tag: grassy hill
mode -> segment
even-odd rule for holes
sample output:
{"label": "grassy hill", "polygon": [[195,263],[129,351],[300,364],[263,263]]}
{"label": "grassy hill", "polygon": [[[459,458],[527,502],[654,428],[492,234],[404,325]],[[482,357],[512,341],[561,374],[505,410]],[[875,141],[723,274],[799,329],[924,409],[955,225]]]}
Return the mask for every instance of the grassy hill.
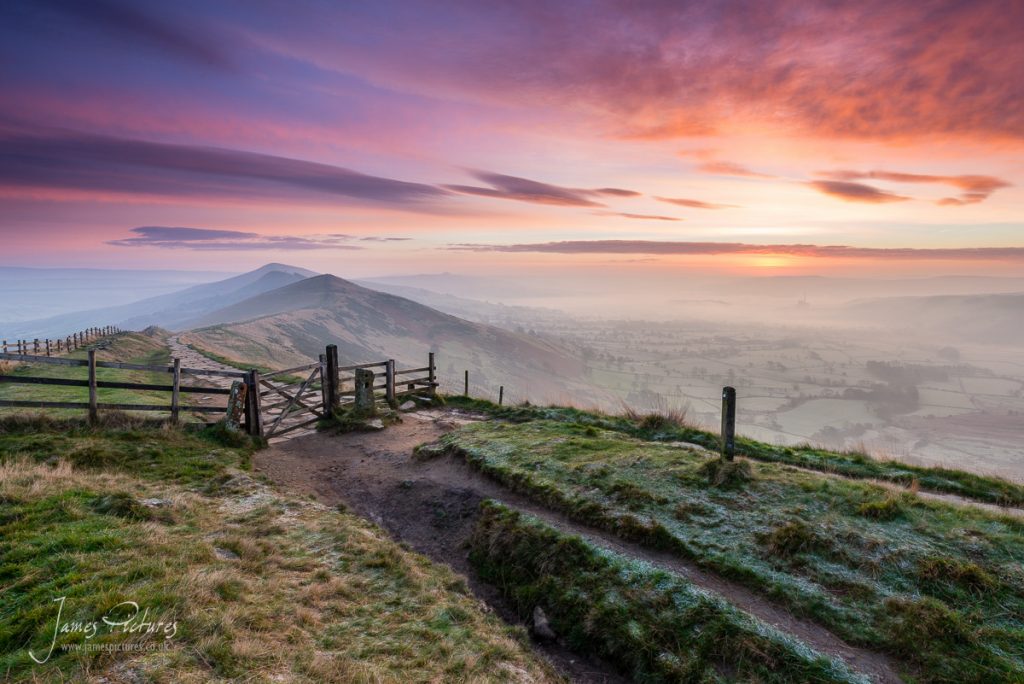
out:
{"label": "grassy hill", "polygon": [[[916,494],[915,486],[900,492],[868,481],[803,470],[784,463],[741,461],[732,480],[716,480],[715,457],[695,444],[656,437],[674,429],[654,419],[625,429],[629,421],[564,409],[503,409],[465,402],[505,419],[468,425],[446,436],[439,445],[420,451],[424,457],[446,451],[509,488],[580,522],[692,561],[722,577],[741,583],[848,640],[896,658],[910,682],[1007,682],[1024,680],[1024,521],[1017,517],[935,501]],[[520,544],[505,538],[495,553],[493,539],[477,551],[482,570],[493,573],[511,595],[548,589],[530,558],[554,541],[537,542],[551,536],[500,512],[489,512],[505,535],[522,536]],[[582,593],[565,600],[563,616],[596,609]],[[983,483],[1009,491],[1016,486],[987,477]],[[495,564],[498,558],[513,568],[502,571]],[[540,564],[553,574],[553,560]]]}
{"label": "grassy hill", "polygon": [[182,340],[213,354],[272,368],[285,368],[315,360],[329,342],[338,344],[342,362],[355,363],[394,358],[406,367],[424,366],[429,350],[437,351],[441,375],[454,382],[467,368],[477,389],[503,384],[539,398],[564,399],[573,387],[584,388],[583,363],[553,344],[538,338],[456,318],[404,298],[371,290],[326,274],[289,285],[205,315],[194,322],[197,328],[182,336]]}
{"label": "grassy hill", "polygon": [[[221,431],[189,432],[114,416],[94,429],[73,421],[0,419],[0,670],[7,681],[150,681],[159,682],[242,681],[349,682],[476,680],[522,682],[556,681],[555,675],[524,646],[523,637],[480,608],[460,578],[397,545],[376,528],[351,515],[281,493],[249,472],[250,445]],[[102,622],[94,634],[74,628],[109,616],[111,623],[125,623],[135,612],[128,600],[147,612],[145,622],[161,624],[154,632],[125,630],[144,622],[141,616],[117,629]],[[58,633],[51,655],[60,607],[60,627],[71,625],[73,631]]]}

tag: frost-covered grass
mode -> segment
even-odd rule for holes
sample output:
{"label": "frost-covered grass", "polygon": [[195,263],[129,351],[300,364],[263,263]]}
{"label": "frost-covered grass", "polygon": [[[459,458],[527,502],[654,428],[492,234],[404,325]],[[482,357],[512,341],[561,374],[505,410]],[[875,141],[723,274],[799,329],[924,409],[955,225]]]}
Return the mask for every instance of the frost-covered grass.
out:
{"label": "frost-covered grass", "polygon": [[615,662],[637,682],[868,682],[865,678],[850,672],[842,663],[820,654],[676,576],[631,559],[598,549],[581,538],[565,534],[495,502],[485,501],[471,541],[471,561],[483,577],[496,584],[526,618],[539,606],[550,615],[554,629],[578,650],[593,651]]}
{"label": "frost-covered grass", "polygon": [[480,471],[580,521],[602,527],[627,538],[683,555],[722,575],[741,582],[815,620],[846,639],[897,656],[918,681],[939,682],[1024,681],[1024,522],[1014,518],[928,501],[909,493],[898,493],[867,482],[825,476],[781,464],[751,462],[751,473],[724,487],[715,485],[707,467],[713,458],[700,450],[630,437],[621,430],[602,429],[589,421],[532,419],[520,422],[487,421],[466,426],[446,436],[439,447],[458,453]]}
{"label": "frost-covered grass", "polygon": [[[738,453],[757,460],[790,464],[803,468],[842,475],[851,478],[881,480],[905,486],[915,485],[923,490],[954,495],[1000,505],[1024,506],[1024,486],[995,477],[947,468],[917,466],[895,461],[877,459],[863,453],[826,451],[809,445],[792,447],[776,446],[737,436],[736,445]],[[657,415],[638,419],[627,416],[615,416],[565,407],[514,406],[500,407],[486,401],[454,396],[446,398],[450,405],[484,412],[499,418],[516,422],[540,419],[560,421],[592,426],[648,440],[666,442],[687,441],[715,451],[719,448],[719,435],[670,420],[657,420]]]}

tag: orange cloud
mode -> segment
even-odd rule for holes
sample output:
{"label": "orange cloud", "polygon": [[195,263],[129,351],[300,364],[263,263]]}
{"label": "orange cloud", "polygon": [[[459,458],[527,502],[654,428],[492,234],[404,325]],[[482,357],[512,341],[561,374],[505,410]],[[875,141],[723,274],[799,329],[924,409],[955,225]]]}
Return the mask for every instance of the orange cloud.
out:
{"label": "orange cloud", "polygon": [[984,175],[961,175],[955,176],[905,173],[879,170],[864,172],[841,170],[826,172],[821,174],[838,181],[849,181],[865,179],[875,179],[901,183],[923,183],[944,184],[959,188],[964,192],[958,197],[949,197],[938,200],[938,205],[962,205],[978,203],[986,199],[996,190],[1012,186],[1009,182],[995,177]]}
{"label": "orange cloud", "polygon": [[734,208],[736,205],[720,204],[707,202],[699,200],[680,198],[670,198],[657,196],[653,199],[663,202],[685,207],[704,209],[713,209]]}
{"label": "orange cloud", "polygon": [[807,184],[823,193],[848,201],[870,203],[874,204],[903,201],[911,198],[887,192],[861,183],[833,180],[824,180],[820,181],[812,181]]}
{"label": "orange cloud", "polygon": [[754,171],[746,167],[736,163],[725,161],[715,161],[701,164],[697,167],[699,171],[710,174],[734,176],[767,179],[772,178],[775,176]]}

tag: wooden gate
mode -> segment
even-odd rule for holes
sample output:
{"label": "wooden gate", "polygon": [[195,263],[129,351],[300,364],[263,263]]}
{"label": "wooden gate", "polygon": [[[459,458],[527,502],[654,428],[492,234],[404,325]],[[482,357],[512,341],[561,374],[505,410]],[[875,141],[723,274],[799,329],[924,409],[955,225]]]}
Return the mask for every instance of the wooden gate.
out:
{"label": "wooden gate", "polygon": [[[353,407],[373,410],[378,400],[397,409],[401,399],[406,398],[428,401],[433,399],[437,386],[434,353],[429,353],[427,366],[397,371],[393,360],[339,367],[337,345],[328,345],[318,362],[263,374],[256,370],[246,372],[245,422],[248,433],[270,439],[310,426],[331,414],[332,410]],[[365,383],[361,398],[356,389],[356,379],[361,374]],[[360,407],[360,400],[368,404]]]}
{"label": "wooden gate", "polygon": [[311,426],[326,416],[323,379],[325,375],[322,362],[318,362],[261,375],[256,371],[250,371],[249,386],[259,388],[255,411],[259,416],[257,429],[267,439]]}

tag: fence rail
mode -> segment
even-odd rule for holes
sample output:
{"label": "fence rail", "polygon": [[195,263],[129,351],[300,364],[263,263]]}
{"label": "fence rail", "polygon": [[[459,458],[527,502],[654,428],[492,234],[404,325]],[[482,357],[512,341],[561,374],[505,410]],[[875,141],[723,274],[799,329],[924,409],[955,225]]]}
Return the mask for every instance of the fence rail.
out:
{"label": "fence rail", "polygon": [[[329,345],[318,362],[260,374],[259,370],[235,371],[182,367],[176,357],[168,367],[97,360],[95,349],[87,349],[87,359],[73,359],[25,353],[25,341],[18,341],[14,352],[0,351],[0,359],[22,363],[87,368],[88,379],[31,376],[16,374],[0,374],[0,384],[11,384],[84,388],[88,393],[88,401],[49,401],[24,398],[0,400],[0,408],[86,409],[92,422],[97,420],[99,410],[168,412],[173,422],[178,422],[180,411],[208,414],[223,413],[227,419],[244,427],[249,434],[267,437],[284,434],[309,425],[330,414],[333,408],[373,404],[380,399],[394,405],[398,398],[426,392],[432,396],[437,386],[434,353],[429,354],[428,366],[397,371],[394,359],[339,367],[336,345]],[[170,393],[170,404],[101,402],[98,393],[102,389],[114,389]],[[171,383],[129,382],[97,379],[98,368],[171,374]],[[227,406],[181,405],[181,394],[225,395],[229,397]],[[230,388],[182,384],[182,376],[225,378],[233,381]],[[76,334],[71,337],[73,345],[93,338]],[[313,416],[298,423],[289,420],[307,412]],[[294,374],[308,372],[308,376],[296,382]],[[96,329],[117,334],[117,328]],[[383,374],[373,372],[383,368]]]}
{"label": "fence rail", "polygon": [[10,343],[6,339],[0,340],[0,353],[6,354],[12,352],[21,355],[44,355],[48,358],[54,354],[69,353],[99,339],[123,332],[115,326],[105,326],[103,327],[90,327],[62,338],[50,339],[15,340]]}

